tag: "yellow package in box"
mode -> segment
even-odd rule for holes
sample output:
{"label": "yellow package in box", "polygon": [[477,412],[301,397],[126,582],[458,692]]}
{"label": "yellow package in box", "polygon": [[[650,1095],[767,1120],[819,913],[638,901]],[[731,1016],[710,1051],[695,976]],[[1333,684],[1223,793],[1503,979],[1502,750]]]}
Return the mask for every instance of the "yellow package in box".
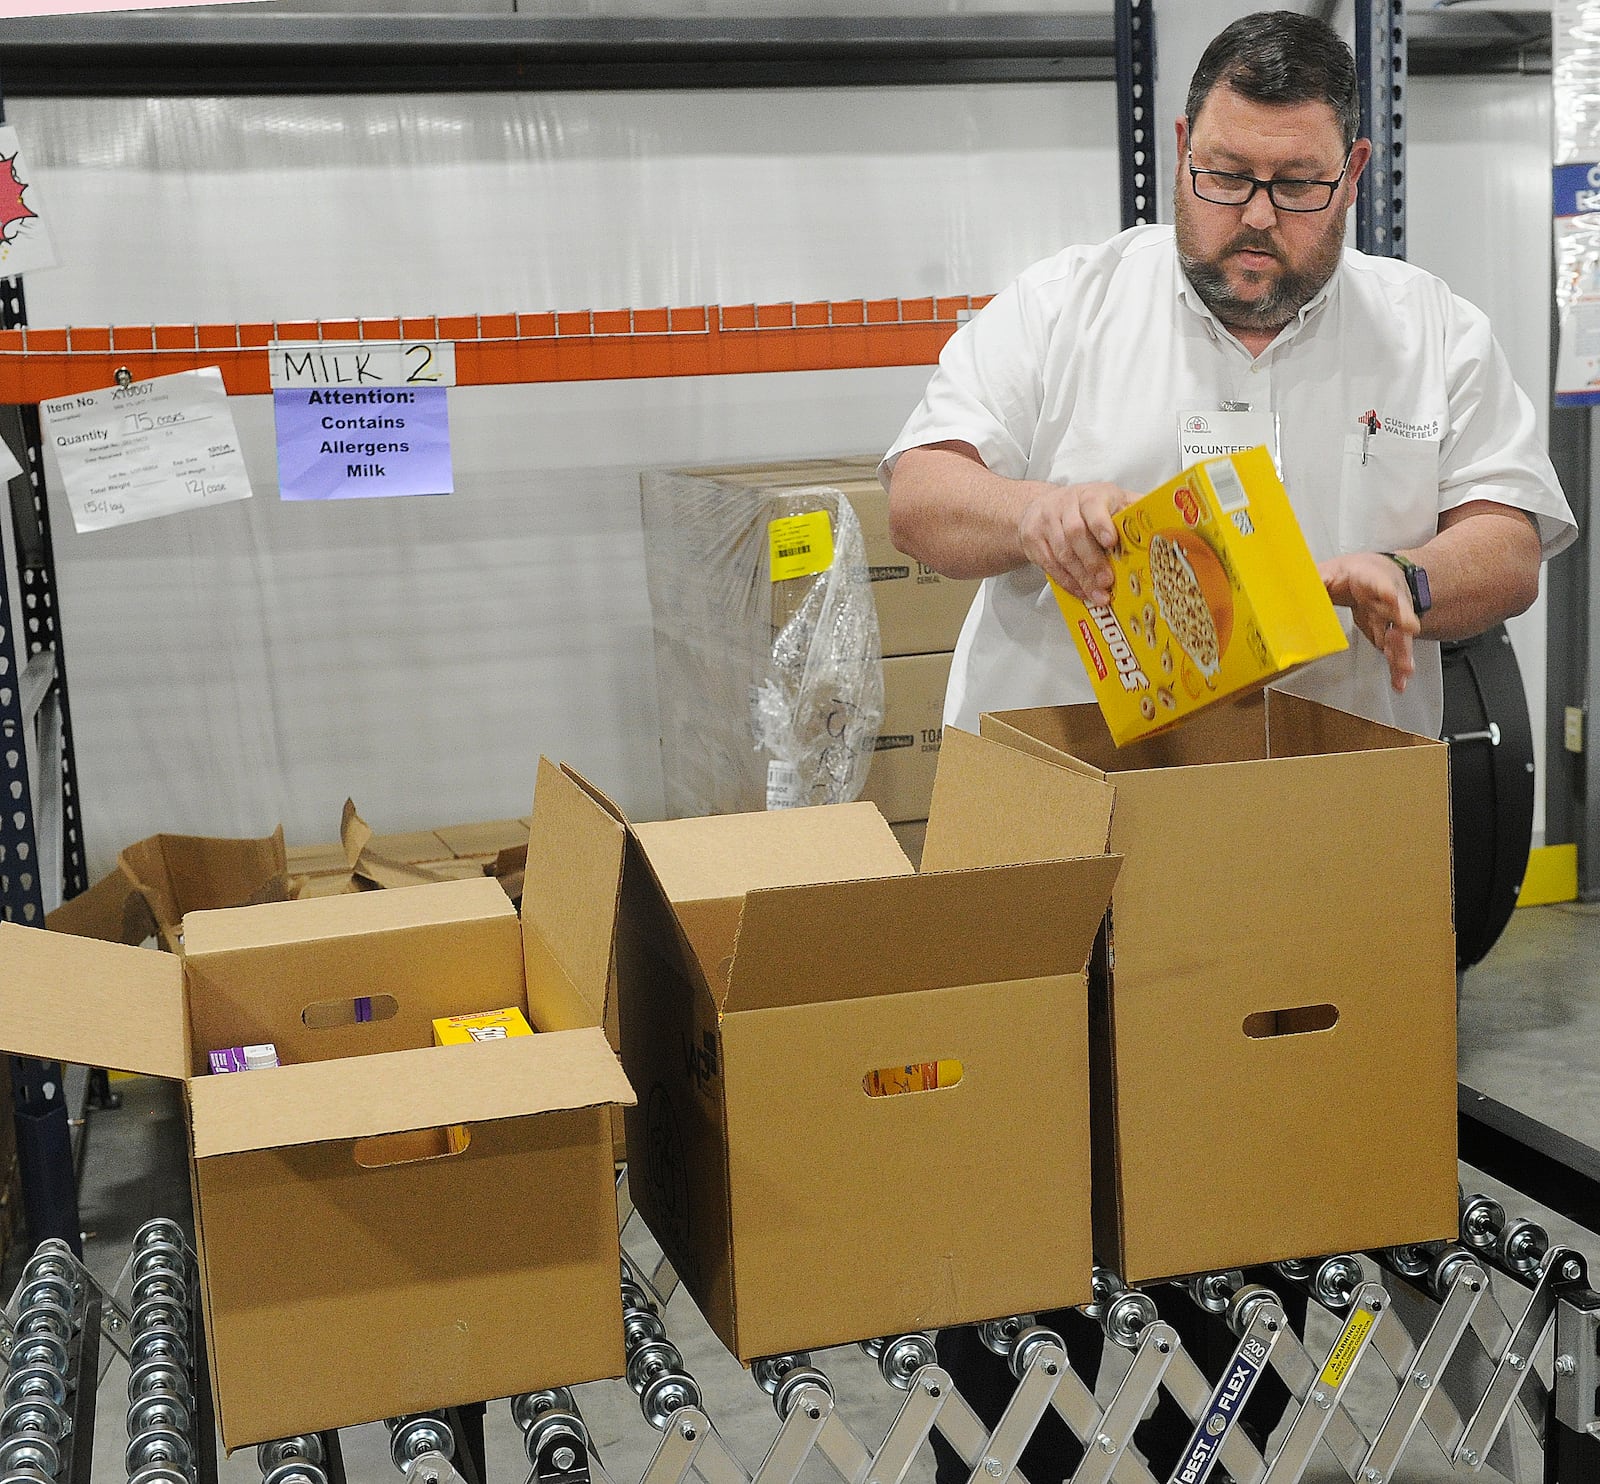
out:
{"label": "yellow package in box", "polygon": [[533,1035],[533,1030],[519,1008],[512,1007],[494,1011],[440,1018],[433,1020],[434,1040],[436,1045],[452,1045]]}
{"label": "yellow package in box", "polygon": [[[439,1046],[462,1044],[533,1035],[533,1030],[519,1008],[511,1007],[494,1011],[433,1019],[434,1043]],[[454,1125],[444,1131],[450,1151],[458,1153],[468,1147],[470,1135],[465,1125]]]}
{"label": "yellow package in box", "polygon": [[1196,464],[1114,516],[1121,543],[1112,557],[1114,584],[1110,606],[1088,606],[1051,584],[1089,675],[1112,738],[1118,746],[1167,728],[1205,706],[1347,647],[1344,632],[1265,446]]}

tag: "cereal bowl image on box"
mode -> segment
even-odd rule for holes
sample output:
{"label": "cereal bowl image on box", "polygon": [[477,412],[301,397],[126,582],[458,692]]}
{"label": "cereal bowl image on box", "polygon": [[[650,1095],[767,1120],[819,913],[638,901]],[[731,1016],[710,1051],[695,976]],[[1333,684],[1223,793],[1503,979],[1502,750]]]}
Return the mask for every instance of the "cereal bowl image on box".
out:
{"label": "cereal bowl image on box", "polygon": [[1115,516],[1120,540],[1112,559],[1114,578],[1111,605],[1090,607],[1051,583],[1114,740],[1119,745],[1164,729],[1218,699],[1256,686],[1346,646],[1346,639],[1267,450],[1260,447],[1196,464]]}

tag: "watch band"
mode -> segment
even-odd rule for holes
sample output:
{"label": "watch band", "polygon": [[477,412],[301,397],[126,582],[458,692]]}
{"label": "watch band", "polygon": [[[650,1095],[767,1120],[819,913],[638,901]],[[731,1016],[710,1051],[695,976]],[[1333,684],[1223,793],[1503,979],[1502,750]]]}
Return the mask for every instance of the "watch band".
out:
{"label": "watch band", "polygon": [[1386,551],[1382,553],[1399,567],[1403,573],[1415,613],[1420,617],[1427,613],[1432,607],[1431,591],[1425,569],[1398,553]]}

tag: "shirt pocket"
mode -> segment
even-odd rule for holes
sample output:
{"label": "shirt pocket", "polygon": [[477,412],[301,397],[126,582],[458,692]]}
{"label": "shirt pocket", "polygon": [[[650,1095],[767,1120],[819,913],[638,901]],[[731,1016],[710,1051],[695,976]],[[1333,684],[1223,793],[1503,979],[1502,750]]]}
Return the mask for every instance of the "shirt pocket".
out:
{"label": "shirt pocket", "polygon": [[1391,437],[1381,433],[1345,435],[1339,495],[1339,543],[1341,552],[1386,551],[1419,546],[1437,533],[1440,440]]}

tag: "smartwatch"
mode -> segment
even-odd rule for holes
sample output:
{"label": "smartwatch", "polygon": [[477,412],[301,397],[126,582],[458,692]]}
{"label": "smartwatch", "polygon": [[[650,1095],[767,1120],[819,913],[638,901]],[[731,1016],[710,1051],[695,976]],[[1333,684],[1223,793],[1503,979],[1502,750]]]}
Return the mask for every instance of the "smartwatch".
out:
{"label": "smartwatch", "polygon": [[1425,569],[1405,557],[1393,552],[1381,553],[1395,563],[1403,573],[1415,613],[1420,617],[1427,613],[1432,607],[1431,591]]}

